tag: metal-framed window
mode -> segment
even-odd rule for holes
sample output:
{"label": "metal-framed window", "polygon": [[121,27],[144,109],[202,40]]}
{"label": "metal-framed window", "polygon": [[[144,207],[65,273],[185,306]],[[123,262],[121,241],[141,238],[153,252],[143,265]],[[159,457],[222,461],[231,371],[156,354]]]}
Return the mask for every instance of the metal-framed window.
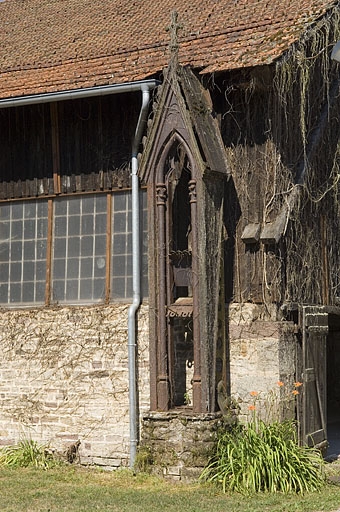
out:
{"label": "metal-framed window", "polygon": [[0,204],[0,304],[23,304],[30,303],[43,304],[45,299],[45,286],[47,258],[46,260],[48,216],[47,200],[6,203]]}
{"label": "metal-framed window", "polygon": [[[112,197],[112,240],[111,263],[111,298],[114,300],[132,296],[132,224],[131,195],[121,194],[114,194]],[[140,198],[141,228],[142,257],[141,268],[142,290],[146,292],[148,287],[147,276],[147,221],[146,192],[142,191]]]}
{"label": "metal-framed window", "polygon": [[[131,192],[127,190],[117,192],[62,196],[46,199],[0,203],[0,306],[18,306],[36,304],[83,304],[126,300],[132,298],[132,257]],[[147,292],[147,257],[146,192],[141,190],[141,225],[143,236],[142,275],[142,289],[145,296]]]}
{"label": "metal-framed window", "polygon": [[107,199],[105,195],[85,196],[59,198],[54,201],[54,227],[52,265],[52,302],[96,302],[105,299],[106,234],[107,216]]}

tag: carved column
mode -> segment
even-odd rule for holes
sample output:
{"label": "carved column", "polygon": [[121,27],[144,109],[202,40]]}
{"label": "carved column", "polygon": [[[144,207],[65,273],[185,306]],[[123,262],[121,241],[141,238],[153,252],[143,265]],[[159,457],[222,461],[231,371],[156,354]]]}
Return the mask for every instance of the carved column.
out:
{"label": "carved column", "polygon": [[157,333],[158,342],[157,345],[157,408],[164,411],[169,409],[169,380],[168,365],[167,342],[167,329],[166,306],[166,255],[165,217],[166,213],[167,190],[165,183],[156,183],[156,196],[157,218],[158,229],[157,246],[158,252],[157,256],[158,264],[156,267],[158,269],[159,287],[157,297],[158,324]]}
{"label": "carved column", "polygon": [[197,237],[197,203],[196,180],[189,180],[189,197],[191,209],[192,246],[192,283],[193,305],[193,340],[194,362],[193,389],[193,412],[197,413],[202,412],[202,396],[201,373],[201,359],[200,336],[199,309],[199,273],[197,257],[197,246],[198,242]]}

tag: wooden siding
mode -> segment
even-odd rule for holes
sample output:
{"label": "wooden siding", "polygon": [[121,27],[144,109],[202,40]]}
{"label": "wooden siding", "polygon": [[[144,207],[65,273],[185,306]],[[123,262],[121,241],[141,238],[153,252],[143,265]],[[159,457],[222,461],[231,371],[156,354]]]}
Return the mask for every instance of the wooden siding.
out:
{"label": "wooden siding", "polygon": [[131,146],[140,108],[140,99],[138,94],[127,94],[60,102],[51,107],[46,104],[4,109],[0,109],[0,130],[2,145],[0,156],[0,200],[35,197],[65,193],[100,191],[130,187],[130,170]]}
{"label": "wooden siding", "polygon": [[22,198],[49,194],[53,193],[52,153],[51,146],[51,123],[48,105],[34,105],[30,106],[4,109],[0,109],[0,128],[1,140],[0,163],[0,199]]}
{"label": "wooden siding", "polygon": [[[256,78],[260,76],[259,70],[253,71],[253,76],[230,76],[218,85],[214,92],[214,106],[221,124],[221,129],[232,177],[226,186],[224,221],[226,230],[225,237],[225,287],[227,301],[263,303],[297,302],[315,304],[336,304],[340,295],[339,263],[340,257],[337,248],[339,233],[339,179],[338,113],[340,108],[340,100],[338,95],[339,79],[332,68],[322,90],[320,82],[320,64],[310,70],[309,87],[304,90],[302,81],[292,81],[282,90],[277,86],[285,83],[283,79],[287,70],[283,67],[276,69],[276,75],[272,78],[270,69],[262,69],[262,83]],[[262,234],[265,228],[278,219],[285,205],[290,207],[289,219],[285,217],[284,231],[276,241],[265,237],[251,241],[242,235],[247,227],[259,225]],[[291,191],[298,186],[298,201],[289,203]],[[304,97],[306,113],[298,107],[298,100]],[[289,60],[289,69],[299,65]]]}

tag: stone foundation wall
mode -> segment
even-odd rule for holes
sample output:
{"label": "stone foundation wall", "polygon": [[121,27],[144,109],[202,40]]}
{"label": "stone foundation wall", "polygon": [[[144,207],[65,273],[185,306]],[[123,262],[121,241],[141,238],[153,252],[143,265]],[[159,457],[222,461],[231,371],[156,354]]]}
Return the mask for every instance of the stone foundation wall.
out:
{"label": "stone foundation wall", "polygon": [[178,411],[148,413],[143,416],[142,427],[142,437],[139,452],[136,460],[143,466],[147,466],[152,472],[172,480],[192,481],[197,479],[210,458],[216,445],[218,429],[222,427],[222,413],[212,414],[194,414],[189,410],[176,410]]}
{"label": "stone foundation wall", "polygon": [[[80,462],[116,467],[128,464],[129,450],[129,419],[127,329],[128,305],[119,304],[107,306],[73,307],[10,310],[0,311],[0,342],[1,350],[0,373],[0,445],[13,444],[24,438],[29,438],[45,444],[63,454],[68,446],[80,439]],[[149,409],[149,358],[148,335],[148,309],[145,305],[140,310],[138,318],[138,367],[139,406],[142,413]]]}
{"label": "stone foundation wall", "polygon": [[[255,401],[258,411],[262,410],[263,416],[269,417],[274,416],[279,418],[295,416],[295,399],[291,392],[294,388],[296,359],[296,342],[293,323],[281,321],[275,307],[270,311],[261,305],[251,304],[232,304],[229,311],[230,355],[230,367],[231,395],[238,400],[240,407],[240,421],[246,421],[250,416],[249,406],[253,406]],[[284,386],[278,386],[281,381]]]}
{"label": "stone foundation wall", "polygon": [[[14,444],[20,440],[30,438],[48,446],[63,454],[71,443],[80,440],[80,459],[82,463],[103,465],[115,468],[128,463],[129,453],[129,402],[128,387],[127,326],[128,305],[117,304],[109,306],[65,307],[7,310],[0,311],[0,340],[2,356],[0,363],[0,445]],[[256,390],[259,398],[268,394],[281,381],[288,387],[294,383],[296,341],[291,324],[279,320],[275,311],[270,314],[262,307],[251,304],[241,305],[233,304],[229,311],[230,333],[230,365],[231,395],[239,401],[241,422],[249,417],[249,407],[255,399],[249,393]],[[150,447],[154,465],[163,474],[178,479],[191,479],[198,476],[208,459],[216,439],[216,432],[221,420],[221,415],[194,415],[185,407],[169,413],[149,413],[149,393],[148,305],[143,305],[138,314],[138,360],[137,364],[140,414],[144,414],[141,447]],[[285,401],[280,416],[294,413],[294,403]]]}

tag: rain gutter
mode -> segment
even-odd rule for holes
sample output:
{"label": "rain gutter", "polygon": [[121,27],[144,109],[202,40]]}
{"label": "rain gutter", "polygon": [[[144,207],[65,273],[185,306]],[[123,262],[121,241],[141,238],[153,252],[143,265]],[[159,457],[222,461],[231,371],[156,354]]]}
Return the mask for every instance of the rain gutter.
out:
{"label": "rain gutter", "polygon": [[142,80],[144,81],[128,82],[121,84],[117,84],[70,90],[55,92],[32,95],[13,97],[0,99],[0,108],[4,108],[28,105],[42,103],[46,103],[58,101],[73,100],[90,97],[101,96],[129,92],[137,92],[142,90],[142,88],[147,88],[152,89],[158,85],[157,80]]}
{"label": "rain gutter", "polygon": [[133,82],[80,89],[1,99],[0,108],[14,107],[59,101],[70,100],[128,92],[142,92],[142,103],[133,141],[132,146],[131,168],[132,174],[132,254],[133,290],[133,299],[128,312],[128,359],[129,381],[129,407],[130,429],[130,467],[133,468],[137,452],[138,432],[136,370],[136,315],[141,302],[140,269],[140,261],[141,257],[140,242],[139,197],[138,156],[138,151],[147,119],[150,96],[150,91],[160,84],[155,80],[145,80]]}

